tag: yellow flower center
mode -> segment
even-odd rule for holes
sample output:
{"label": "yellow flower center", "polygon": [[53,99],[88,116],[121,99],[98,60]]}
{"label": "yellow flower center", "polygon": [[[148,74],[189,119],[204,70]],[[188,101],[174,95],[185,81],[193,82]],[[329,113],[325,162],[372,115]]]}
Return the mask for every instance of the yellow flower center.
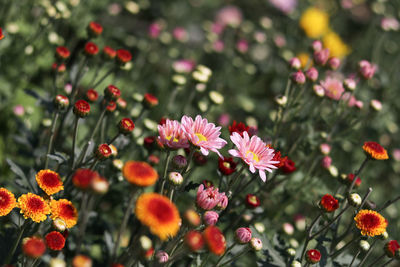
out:
{"label": "yellow flower center", "polygon": [[230,164],[231,163],[225,162],[224,161],[223,166],[226,168],[230,168],[231,167]]}
{"label": "yellow flower center", "polygon": [[197,145],[199,142],[206,141],[207,141],[207,139],[203,134],[199,133],[195,133],[195,134],[198,138],[198,140]]}
{"label": "yellow flower center", "polygon": [[257,162],[259,162],[260,161],[258,155],[251,151],[247,151],[246,153],[246,157],[248,157],[249,153],[251,155],[253,160]]}
{"label": "yellow flower center", "polygon": [[[179,142],[179,138],[178,140],[175,136],[172,141],[175,142]],[[166,138],[169,142],[171,140],[172,136],[167,136]]]}

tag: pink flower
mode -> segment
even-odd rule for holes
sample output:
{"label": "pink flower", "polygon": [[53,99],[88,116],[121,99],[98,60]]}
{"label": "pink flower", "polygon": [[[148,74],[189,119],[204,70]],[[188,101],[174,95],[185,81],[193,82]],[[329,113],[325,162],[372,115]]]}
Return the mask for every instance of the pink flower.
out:
{"label": "pink flower", "polygon": [[306,77],[310,80],[314,82],[318,79],[318,70],[316,68],[313,67],[309,68],[306,72]]}
{"label": "pink flower", "polygon": [[331,57],[328,62],[329,67],[333,70],[336,70],[338,67],[339,69],[339,67],[341,63],[340,59],[336,57]]}
{"label": "pink flower", "polygon": [[238,41],[236,45],[237,50],[242,53],[246,53],[248,51],[249,45],[247,41],[248,40],[242,39]]}
{"label": "pink flower", "polygon": [[182,60],[178,60],[174,62],[172,66],[175,72],[182,73],[189,73],[193,70],[195,66],[195,62],[191,60],[183,59]]}
{"label": "pink flower", "polygon": [[219,35],[222,33],[225,27],[225,26],[219,23],[213,23],[211,27],[211,31],[216,34]]}
{"label": "pink flower", "polygon": [[294,57],[290,59],[289,62],[289,66],[294,69],[297,70],[301,68],[301,62],[299,58],[295,57]]}
{"label": "pink flower", "polygon": [[323,46],[321,41],[317,40],[315,40],[314,42],[313,40],[312,47],[312,48],[314,52],[318,52],[318,51],[322,50],[322,48]]}
{"label": "pink flower", "polygon": [[328,169],[331,165],[332,164],[332,160],[330,156],[326,156],[324,157],[323,158],[321,164],[323,168]]}
{"label": "pink flower", "polygon": [[227,113],[223,113],[223,115],[222,113],[218,119],[218,123],[223,126],[228,126],[230,122],[230,115]]}
{"label": "pink flower", "polygon": [[14,105],[13,112],[16,116],[20,116],[19,117],[24,115],[25,114],[25,110],[23,106],[21,105],[16,105],[15,107]]}
{"label": "pink flower", "polygon": [[363,60],[359,62],[359,71],[362,77],[367,80],[372,78],[374,76],[376,69],[377,68],[375,64],[373,64],[366,60]]}
{"label": "pink flower", "polygon": [[162,125],[158,125],[159,136],[158,139],[160,143],[172,149],[185,148],[189,147],[189,144],[185,134],[182,129],[181,125],[178,121],[166,119],[166,122]]}
{"label": "pink flower", "polygon": [[221,52],[223,51],[225,46],[223,41],[222,40],[218,40],[214,42],[213,45],[213,49],[217,52]]}
{"label": "pink flower", "polygon": [[279,35],[279,34],[275,36],[274,36],[273,40],[276,46],[280,48],[281,47],[285,46],[286,44],[286,40],[284,36],[283,35]]}
{"label": "pink flower", "polygon": [[248,133],[243,131],[243,137],[239,134],[235,132],[231,135],[230,139],[236,146],[237,150],[233,149],[229,150],[230,154],[235,157],[240,157],[245,163],[249,165],[249,169],[253,174],[258,168],[260,177],[265,183],[266,177],[265,170],[272,173],[272,169],[278,168],[274,165],[280,162],[273,160],[274,154],[274,150],[270,148],[257,136],[253,135],[250,140]]}
{"label": "pink flower", "polygon": [[324,143],[320,145],[320,150],[322,154],[327,155],[329,154],[331,150],[331,146],[329,144],[325,143]]}
{"label": "pink flower", "polygon": [[330,49],[321,49],[323,50],[315,51],[313,57],[314,55],[314,60],[317,65],[321,65],[322,66],[326,64],[329,58],[330,51],[328,50]]}
{"label": "pink flower", "polygon": [[176,27],[173,31],[173,35],[175,39],[179,41],[184,42],[188,40],[188,35],[186,30],[182,27]]}
{"label": "pink flower", "polygon": [[216,207],[218,210],[222,210],[226,209],[226,208],[228,204],[228,197],[224,194],[226,193],[220,193],[221,200],[219,202]]}
{"label": "pink flower", "polygon": [[335,78],[327,77],[326,79],[320,82],[321,85],[324,89],[325,95],[330,98],[334,100],[339,100],[344,91],[343,85],[341,81]]}
{"label": "pink flower", "polygon": [[218,193],[218,188],[214,189],[214,187],[209,187],[204,190],[204,186],[205,185],[201,184],[198,189],[197,193],[196,202],[197,206],[205,210],[210,210],[214,208],[221,200],[222,194]]}
{"label": "pink flower", "polygon": [[399,21],[395,18],[391,17],[385,17],[387,18],[382,18],[381,23],[381,28],[386,31],[390,31],[391,30],[396,31],[400,29],[400,25]]}
{"label": "pink flower", "polygon": [[234,27],[236,27],[240,25],[242,21],[242,14],[239,8],[235,6],[227,6],[218,11],[216,18],[217,23],[218,23],[224,26],[228,25]]}
{"label": "pink flower", "polygon": [[169,257],[168,253],[164,251],[160,251],[162,250],[158,251],[156,254],[156,257],[159,263],[166,263],[168,261]]}
{"label": "pink flower", "polygon": [[155,22],[155,23],[150,24],[150,25],[148,29],[148,33],[151,38],[156,39],[159,35],[161,32],[162,27],[161,26],[160,24]]}
{"label": "pink flower", "polygon": [[301,84],[300,85],[304,84],[306,80],[306,76],[304,74],[301,70],[298,70],[298,71],[291,74],[292,81],[297,84]]}
{"label": "pink flower", "polygon": [[207,119],[203,118],[199,115],[197,115],[194,122],[192,118],[187,116],[183,116],[181,120],[182,128],[190,142],[194,145],[199,147],[203,155],[207,156],[210,150],[216,153],[221,157],[222,157],[218,150],[225,146],[227,143],[226,141],[219,137],[221,133],[220,131],[221,127],[216,127],[214,123],[209,123]]}
{"label": "pink flower", "polygon": [[250,228],[240,227],[242,228],[238,228],[235,232],[235,236],[237,241],[241,244],[245,244],[249,242],[251,242],[250,241],[252,237],[252,232]]}
{"label": "pink flower", "polygon": [[205,224],[205,225],[209,226],[210,225],[214,225],[218,222],[219,216],[217,212],[213,211],[206,211],[203,216],[203,220]]}
{"label": "pink flower", "polygon": [[297,0],[269,0],[270,3],[276,8],[282,12],[286,14],[289,14],[293,12],[297,5]]}

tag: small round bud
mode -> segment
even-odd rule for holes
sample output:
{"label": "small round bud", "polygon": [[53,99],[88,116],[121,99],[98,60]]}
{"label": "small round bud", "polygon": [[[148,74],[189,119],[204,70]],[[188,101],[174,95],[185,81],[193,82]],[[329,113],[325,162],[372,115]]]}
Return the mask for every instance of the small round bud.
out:
{"label": "small round bud", "polygon": [[75,104],[73,110],[74,114],[79,117],[81,118],[85,117],[89,114],[90,110],[90,106],[89,103],[84,100],[77,100]]}
{"label": "small round bud", "polygon": [[108,144],[100,144],[95,151],[95,155],[97,159],[102,160],[109,158],[112,154],[112,150]]}
{"label": "small round bud", "polygon": [[54,104],[55,106],[58,110],[62,110],[68,107],[69,105],[69,100],[66,96],[62,95],[57,95],[54,100]]}
{"label": "small round bud", "polygon": [[88,30],[88,34],[92,37],[96,37],[100,35],[103,31],[103,27],[98,23],[93,21],[89,23],[87,30]]}
{"label": "small round bud", "polygon": [[125,118],[121,119],[118,125],[118,128],[120,133],[125,135],[129,134],[134,130],[135,126],[135,125],[131,119],[129,118]]}
{"label": "small round bud", "polygon": [[359,243],[359,246],[360,250],[364,251],[362,252],[366,252],[370,249],[370,245],[369,242],[365,240],[361,240]]}
{"label": "small round bud", "polygon": [[340,59],[336,57],[331,57],[328,62],[328,66],[333,70],[334,70],[338,69],[341,63]]}
{"label": "small round bud", "polygon": [[400,247],[399,243],[395,240],[391,240],[385,244],[384,250],[386,254],[389,258],[394,258],[396,253],[396,251],[400,249]]}
{"label": "small round bud", "polygon": [[265,231],[265,225],[261,222],[257,222],[253,224],[255,225],[254,226],[256,230],[260,233],[266,232]]}
{"label": "small round bud", "polygon": [[84,51],[86,55],[90,56],[94,56],[98,54],[99,50],[98,46],[95,43],[91,42],[87,42],[84,48]]}
{"label": "small round bud", "polygon": [[260,201],[258,197],[256,195],[248,194],[246,196],[246,205],[250,208],[255,208],[259,206],[260,205]]}
{"label": "small round bud", "polygon": [[324,97],[325,93],[325,91],[323,87],[319,85],[314,85],[313,88],[314,93],[319,97]]}
{"label": "small round bud", "polygon": [[292,248],[288,248],[286,251],[287,255],[291,257],[294,257],[296,254],[296,250]]}
{"label": "small round bud", "polygon": [[54,219],[52,224],[55,229],[60,232],[64,232],[67,228],[67,226],[64,220],[60,219],[61,218],[57,218],[55,219]]}
{"label": "small round bud", "polygon": [[95,176],[92,180],[91,182],[91,186],[93,191],[98,194],[104,194],[108,192],[109,186],[109,182],[104,178],[99,176]]}
{"label": "small round bud", "polygon": [[389,238],[389,236],[387,232],[386,231],[382,233],[379,237],[380,239],[385,240]]}
{"label": "small round bud", "polygon": [[275,97],[275,101],[278,105],[283,106],[285,106],[287,103],[287,97],[283,95],[280,95]]}
{"label": "small round bud", "polygon": [[314,42],[313,40],[312,47],[313,51],[317,52],[318,51],[322,50],[323,46],[321,41],[317,40],[315,40]]}
{"label": "small round bud", "polygon": [[118,63],[122,65],[124,65],[130,61],[132,60],[132,56],[130,52],[128,50],[122,49],[118,49],[116,52],[116,58]]}
{"label": "small round bud", "polygon": [[46,249],[46,245],[43,239],[42,238],[33,236],[34,237],[27,237],[22,240],[22,250],[24,254],[25,255],[30,258],[36,259],[39,258],[45,253]]}
{"label": "small round bud", "polygon": [[319,250],[315,249],[311,249],[306,252],[306,258],[307,262],[311,264],[315,264],[319,262],[321,258],[321,254]]}
{"label": "small round bud", "polygon": [[88,90],[85,95],[86,99],[90,102],[92,103],[97,101],[99,96],[98,92],[96,90],[92,89],[88,89]]}
{"label": "small round bud", "polygon": [[177,155],[173,157],[172,161],[172,165],[175,169],[180,170],[184,169],[187,165],[187,160],[185,156],[179,155]]}
{"label": "small round bud", "polygon": [[319,203],[321,209],[325,212],[332,212],[339,208],[339,202],[336,198],[329,194],[325,194],[321,199]]}
{"label": "small round bud", "polygon": [[258,238],[253,237],[252,239],[251,237],[250,244],[249,242],[251,248],[255,251],[259,251],[261,250],[263,246],[262,241]]}
{"label": "small round bud", "polygon": [[112,161],[114,167],[119,170],[122,170],[124,164],[122,160],[118,159],[114,159],[113,162]]}
{"label": "small round bud", "polygon": [[310,80],[314,82],[318,79],[318,70],[316,68],[313,67],[309,68],[306,72],[306,77]]}
{"label": "small round bud", "polygon": [[184,238],[184,242],[185,244],[191,251],[196,252],[202,249],[203,248],[205,243],[203,235],[200,232],[192,230],[188,232],[187,232]]}
{"label": "small round bud", "polygon": [[219,216],[219,214],[217,212],[213,211],[206,211],[203,216],[203,221],[206,226],[213,225],[214,225],[218,222]]}
{"label": "small round bud", "polygon": [[294,83],[301,85],[305,83],[306,79],[306,78],[303,72],[299,70],[299,71],[296,72],[291,74],[291,78]]}
{"label": "small round bud", "polygon": [[126,109],[127,105],[127,101],[121,97],[119,97],[116,102],[118,107],[121,109]]}
{"label": "small round bud", "polygon": [[189,225],[193,227],[197,227],[200,225],[201,221],[199,214],[194,210],[193,209],[190,209],[186,210],[183,216],[185,222]]}
{"label": "small round bud", "polygon": [[378,100],[374,99],[370,101],[370,106],[376,111],[381,111],[382,109],[382,103]]}
{"label": "small round bud", "polygon": [[157,261],[160,263],[166,263],[168,261],[169,257],[168,253],[164,251],[158,251],[156,254]]}
{"label": "small round bud", "polygon": [[293,262],[292,260],[291,267],[302,267],[301,263],[298,261],[294,260]]}
{"label": "small round bud", "polygon": [[221,193],[220,196],[221,194],[221,199],[215,207],[216,209],[221,210],[225,210],[228,204],[228,197],[224,194],[226,193]]}
{"label": "small round bud", "polygon": [[70,55],[70,52],[67,47],[63,46],[60,46],[56,48],[56,57],[62,60],[63,60],[67,59]]}
{"label": "small round bud", "polygon": [[63,259],[59,258],[53,258],[50,260],[49,267],[66,267],[67,265],[65,261]]}
{"label": "small round bud", "polygon": [[294,232],[294,228],[292,224],[288,223],[283,223],[282,228],[283,232],[288,235],[293,235]]}
{"label": "small round bud", "polygon": [[106,108],[107,112],[111,113],[115,111],[117,106],[116,104],[117,103],[113,101],[109,101],[107,104]]}
{"label": "small round bud", "polygon": [[313,55],[314,59],[314,61],[317,65],[324,66],[327,62],[329,58],[329,53],[330,55],[329,49],[323,49],[319,51],[315,51]]}
{"label": "small round bud", "polygon": [[300,231],[304,231],[306,228],[306,218],[302,215],[300,214],[296,214],[298,215],[295,215],[294,219],[295,223],[295,227]]}
{"label": "small round bud", "polygon": [[354,79],[348,78],[346,79],[345,79],[343,83],[344,87],[348,90],[353,91],[356,89],[356,81]]}
{"label": "small round bud", "polygon": [[252,232],[250,228],[244,227],[240,227],[242,228],[238,228],[235,232],[235,238],[238,243],[243,244],[249,243],[252,237]]}
{"label": "small round bud", "polygon": [[121,95],[121,91],[116,86],[112,85],[108,85],[104,90],[104,94],[106,99],[113,101],[117,100]]}
{"label": "small round bud", "polygon": [[158,103],[158,98],[153,95],[149,93],[147,93],[144,95],[143,102],[144,106],[148,108],[152,108],[158,105],[159,101]]}
{"label": "small round bud", "polygon": [[360,195],[356,193],[351,193],[353,194],[349,194],[348,199],[350,205],[354,207],[359,207],[361,205],[362,201],[362,199]]}
{"label": "small round bud", "polygon": [[72,261],[72,267],[90,267],[92,266],[92,262],[91,258],[85,255],[79,254],[74,257]]}
{"label": "small round bud", "polygon": [[183,181],[183,179],[182,175],[178,172],[170,172],[168,175],[168,181],[174,185],[181,185]]}
{"label": "small round bud", "polygon": [[52,66],[52,70],[58,73],[62,73],[65,72],[66,68],[66,65],[63,63],[59,64],[57,63],[53,63]]}
{"label": "small round bud", "polygon": [[320,145],[320,150],[322,154],[327,155],[329,154],[331,150],[331,146],[328,144],[324,143]]}
{"label": "small round bud", "polygon": [[322,159],[321,164],[323,168],[328,169],[329,169],[330,165],[331,167],[332,162],[332,158],[329,156],[324,156]]}
{"label": "small round bud", "polygon": [[151,248],[152,246],[152,242],[150,238],[144,235],[139,238],[140,247],[144,250],[147,250]]}
{"label": "small round bud", "polygon": [[116,56],[116,50],[115,50],[112,48],[108,46],[105,46],[103,49],[103,54],[106,59],[114,59]]}
{"label": "small round bud", "polygon": [[299,58],[295,57],[293,59],[292,57],[289,61],[289,65],[292,69],[299,70],[301,67],[301,62]]}

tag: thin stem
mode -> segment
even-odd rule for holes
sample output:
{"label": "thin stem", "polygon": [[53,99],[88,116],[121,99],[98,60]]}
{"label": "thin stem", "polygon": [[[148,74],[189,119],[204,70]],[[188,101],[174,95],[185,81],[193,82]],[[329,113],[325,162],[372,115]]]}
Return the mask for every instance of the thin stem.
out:
{"label": "thin stem", "polygon": [[72,169],[76,168],[75,167],[75,163],[74,161],[75,159],[75,155],[76,143],[78,130],[79,118],[77,115],[75,121],[74,126],[73,143],[72,148],[71,161]]}
{"label": "thin stem", "polygon": [[13,246],[5,261],[5,264],[9,264],[13,257],[23,235],[24,231],[26,228],[28,224],[28,222],[26,219],[24,223],[22,226],[19,231],[17,238],[15,241]]}
{"label": "thin stem", "polygon": [[110,146],[120,135],[120,133],[117,133],[108,143]]}
{"label": "thin stem", "polygon": [[106,79],[115,69],[115,67],[113,67],[104,75],[102,75],[104,76],[100,78],[92,87],[94,89],[104,81],[104,79]]}
{"label": "thin stem", "polygon": [[377,210],[379,212],[380,212],[385,209],[399,200],[400,200],[400,196],[399,196],[394,199],[386,202],[382,207]]}
{"label": "thin stem", "polygon": [[90,170],[94,170],[95,167],[99,160],[98,159],[97,157],[93,162],[89,168]]}
{"label": "thin stem", "polygon": [[376,266],[377,263],[387,255],[384,253],[383,254],[374,260],[368,267],[371,267]]}
{"label": "thin stem", "polygon": [[50,135],[50,139],[48,145],[45,162],[45,169],[49,168],[48,167],[49,157],[47,156],[51,153],[53,146],[55,131],[55,129],[59,115],[59,114],[58,110],[54,115],[52,123]]}
{"label": "thin stem", "polygon": [[348,208],[350,206],[345,206],[347,207],[343,208],[339,214],[333,218],[331,222],[330,222],[317,232],[313,234],[310,238],[312,239],[319,235],[321,233],[334,223]]}
{"label": "thin stem", "polygon": [[230,181],[228,184],[227,192],[228,190],[228,193],[230,189],[236,181],[242,174],[245,168],[245,167],[246,166],[242,165],[238,172],[235,175]]}
{"label": "thin stem", "polygon": [[347,191],[347,193],[350,193],[352,190],[356,182],[358,175],[360,175],[360,174],[365,166],[369,159],[367,156],[364,161],[362,163],[360,167],[356,172],[354,175],[354,178],[352,182]]}
{"label": "thin stem", "polygon": [[237,243],[233,243],[225,252],[218,260],[216,264],[217,267],[222,260],[232,249],[236,244]]}
{"label": "thin stem", "polygon": [[94,196],[89,196],[88,193],[84,193],[82,200],[81,206],[84,207],[82,216],[82,220],[79,228],[79,232],[76,249],[76,254],[79,254],[83,241],[84,236],[86,229],[89,217],[89,214],[92,208],[93,203],[94,199]]}
{"label": "thin stem", "polygon": [[248,249],[245,249],[240,253],[233,257],[229,260],[219,265],[217,265],[217,267],[221,267],[228,264],[232,262],[246,253],[250,250],[250,248],[246,248]]}
{"label": "thin stem", "polygon": [[190,152],[188,157],[187,164],[185,168],[182,173],[183,175],[187,173],[190,165],[192,161],[195,150],[195,147],[190,147]]}
{"label": "thin stem", "polygon": [[169,165],[170,157],[171,155],[170,150],[167,150],[167,152],[165,160],[163,173],[161,189],[160,190],[160,194],[163,194],[164,189],[167,178],[167,173]]}
{"label": "thin stem", "polygon": [[321,212],[312,222],[309,228],[307,233],[307,237],[301,254],[300,262],[302,262],[303,259],[306,251],[307,247],[308,244],[311,239],[312,234],[311,234],[314,227],[317,223],[321,217],[322,216]]}
{"label": "thin stem", "polygon": [[349,242],[341,248],[329,256],[333,259],[335,258],[339,255],[352,244],[356,241],[360,239],[361,238],[359,235],[358,237],[354,238]]}
{"label": "thin stem", "polygon": [[170,192],[170,193],[169,197],[170,201],[173,201],[174,192],[174,188],[172,188]]}
{"label": "thin stem", "polygon": [[389,264],[395,260],[395,258],[392,258],[390,259],[381,266],[382,267],[388,266]]}
{"label": "thin stem", "polygon": [[353,267],[352,266],[356,259],[359,255],[361,252],[361,250],[358,250],[356,254],[354,256],[349,266],[349,267]]}
{"label": "thin stem", "polygon": [[373,191],[371,187],[369,188],[368,189],[366,193],[360,206],[358,207],[357,211],[360,211],[365,204],[368,198],[372,192]]}
{"label": "thin stem", "polygon": [[377,242],[377,238],[376,240],[375,238],[372,244],[367,252],[362,259],[358,266],[359,267],[361,267],[364,263],[372,251]]}

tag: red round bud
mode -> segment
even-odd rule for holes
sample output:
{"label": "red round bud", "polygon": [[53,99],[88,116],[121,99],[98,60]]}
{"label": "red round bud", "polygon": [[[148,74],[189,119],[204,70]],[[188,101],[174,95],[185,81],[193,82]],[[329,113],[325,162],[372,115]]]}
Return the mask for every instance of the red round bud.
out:
{"label": "red round bud", "polygon": [[191,251],[196,252],[200,250],[204,247],[205,242],[203,237],[201,233],[197,231],[192,230],[186,233],[184,240],[185,244]]}
{"label": "red round bud", "polygon": [[107,99],[110,100],[114,101],[118,99],[121,95],[120,89],[113,85],[108,85],[104,90],[104,94]]}
{"label": "red round bud", "polygon": [[296,162],[294,162],[286,156],[287,157],[282,158],[281,161],[281,165],[280,170],[285,174],[289,174],[295,171],[296,170],[295,163]]}
{"label": "red round bud", "polygon": [[332,212],[339,208],[339,205],[338,200],[331,195],[329,194],[327,194],[323,196],[320,201],[320,205],[321,209],[325,211],[326,212]]}
{"label": "red round bud", "polygon": [[65,244],[65,237],[60,233],[56,231],[52,231],[45,236],[47,247],[52,250],[58,250],[56,251],[63,249]]}
{"label": "red round bud", "polygon": [[95,37],[99,36],[102,33],[103,29],[103,28],[99,23],[95,22],[90,22],[88,26],[88,32],[90,36]]}
{"label": "red round bud", "polygon": [[205,156],[201,153],[197,151],[195,152],[194,152],[193,156],[193,160],[196,165],[201,166],[205,165],[207,162],[207,157]]}
{"label": "red round bud", "polygon": [[155,96],[149,93],[146,93],[144,96],[143,102],[144,104],[147,108],[151,108],[157,106],[158,104],[158,98]]}
{"label": "red round bud", "polygon": [[103,49],[103,56],[104,54],[105,58],[110,59],[114,59],[116,57],[116,53],[118,53],[114,49],[108,46],[105,46]]}
{"label": "red round bud", "polygon": [[119,131],[121,133],[126,135],[130,133],[134,130],[135,126],[134,122],[129,118],[124,118],[122,119],[121,119],[118,125]]}
{"label": "red round bud", "polygon": [[98,47],[95,43],[91,42],[87,42],[84,49],[85,53],[89,56],[94,56],[99,52],[99,48]]}
{"label": "red round bud", "polygon": [[98,100],[99,95],[97,91],[93,89],[88,89],[88,90],[85,95],[87,100],[92,103]]}
{"label": "red round bud", "polygon": [[109,158],[112,154],[112,150],[110,146],[107,144],[100,144],[95,151],[95,155],[97,159],[102,160]]}
{"label": "red round bud", "polygon": [[63,60],[68,58],[70,56],[70,52],[67,47],[63,46],[60,46],[56,48],[56,57],[58,57],[58,58]]}
{"label": "red round bud", "polygon": [[306,258],[307,262],[311,264],[315,264],[319,262],[321,258],[321,254],[319,250],[315,249],[311,249],[306,252]]}
{"label": "red round bud", "polygon": [[259,198],[255,195],[251,194],[247,194],[246,197],[246,205],[250,208],[255,208],[259,206],[260,206],[260,202]]}
{"label": "red round bud", "polygon": [[2,31],[2,29],[0,26],[0,40],[4,38],[4,35]]}
{"label": "red round bud", "polygon": [[81,118],[85,117],[89,114],[90,110],[90,106],[88,102],[84,100],[77,100],[75,104],[73,110],[74,114]]}
{"label": "red round bud", "polygon": [[69,105],[69,101],[68,97],[67,97],[63,95],[57,95],[54,100],[54,104],[57,109],[60,110],[67,108]]}
{"label": "red round bud", "polygon": [[117,103],[113,101],[109,101],[106,108],[108,112],[113,112],[115,111],[117,106],[116,104]]}
{"label": "red round bud", "polygon": [[122,49],[118,49],[116,52],[117,63],[118,61],[120,64],[124,64],[132,60],[132,56],[130,52],[128,50]]}
{"label": "red round bud", "polygon": [[[351,174],[348,174],[345,181],[346,181],[346,183],[350,185],[350,183],[351,185],[353,181],[355,176],[353,173],[349,173]],[[357,187],[359,187],[360,186],[362,181],[360,177],[358,175],[357,177],[354,185]]]}
{"label": "red round bud", "polygon": [[52,64],[52,70],[55,72],[61,73],[65,72],[66,68],[66,65],[63,63],[59,64],[55,62],[55,63]]}
{"label": "red round bud", "polygon": [[395,257],[396,253],[400,248],[400,247],[399,243],[395,240],[392,240],[385,244],[384,250],[387,256],[391,258]]}

